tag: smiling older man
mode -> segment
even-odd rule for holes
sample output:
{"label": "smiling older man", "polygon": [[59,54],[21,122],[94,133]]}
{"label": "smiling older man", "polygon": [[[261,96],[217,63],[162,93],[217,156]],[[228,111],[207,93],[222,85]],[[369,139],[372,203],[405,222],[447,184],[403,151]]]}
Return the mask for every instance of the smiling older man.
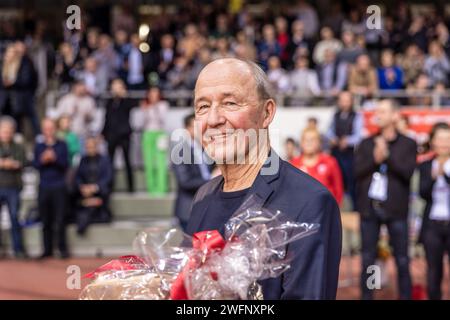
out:
{"label": "smiling older man", "polygon": [[216,229],[223,233],[225,223],[250,195],[256,194],[265,208],[282,211],[292,220],[296,221],[321,224],[318,233],[289,245],[286,252],[293,257],[290,269],[279,277],[261,281],[264,299],[334,299],[336,295],[341,251],[341,226],[339,209],[332,195],[320,183],[284,161],[271,149],[268,137],[268,128],[274,117],[276,110],[276,105],[270,93],[270,85],[263,70],[253,62],[227,58],[213,61],[202,70],[196,83],[194,100],[196,124],[202,135],[202,143],[211,158],[215,160],[222,174],[201,187],[195,197],[187,230],[189,234],[204,230]]}

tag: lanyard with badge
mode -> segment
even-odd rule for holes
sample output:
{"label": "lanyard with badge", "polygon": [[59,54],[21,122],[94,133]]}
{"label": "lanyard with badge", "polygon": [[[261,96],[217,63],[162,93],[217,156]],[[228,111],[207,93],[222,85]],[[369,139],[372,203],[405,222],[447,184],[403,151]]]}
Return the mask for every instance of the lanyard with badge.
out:
{"label": "lanyard with badge", "polygon": [[387,176],[387,165],[383,163],[380,166],[379,171],[373,173],[368,193],[368,197],[373,200],[375,200],[383,202],[387,200],[388,179]]}

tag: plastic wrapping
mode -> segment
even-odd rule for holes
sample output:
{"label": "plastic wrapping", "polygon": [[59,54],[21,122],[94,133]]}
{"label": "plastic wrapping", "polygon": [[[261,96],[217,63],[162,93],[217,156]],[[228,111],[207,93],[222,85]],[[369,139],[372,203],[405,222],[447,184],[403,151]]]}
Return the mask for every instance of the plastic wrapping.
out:
{"label": "plastic wrapping", "polygon": [[113,266],[106,264],[89,275],[95,280],[82,291],[80,299],[182,299],[209,300],[222,299],[262,299],[262,293],[257,281],[278,276],[290,268],[290,257],[286,256],[286,248],[288,244],[310,235],[318,230],[319,224],[293,222],[280,212],[262,208],[256,195],[252,195],[231,217],[225,226],[223,239],[217,230],[204,231],[189,237],[177,229],[164,230],[155,228],[142,231],[137,236],[134,242],[134,248],[139,257],[134,257],[131,264],[128,260]]}

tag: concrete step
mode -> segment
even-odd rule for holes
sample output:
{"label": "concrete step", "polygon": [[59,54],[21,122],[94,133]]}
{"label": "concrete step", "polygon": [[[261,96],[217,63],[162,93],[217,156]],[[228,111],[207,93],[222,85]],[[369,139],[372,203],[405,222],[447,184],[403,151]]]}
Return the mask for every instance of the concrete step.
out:
{"label": "concrete step", "polygon": [[[124,192],[115,192],[111,195],[110,206],[115,220],[127,220],[139,218],[170,218],[173,214],[173,209],[175,197],[175,193],[168,193],[167,195],[157,196],[152,196],[145,192],[126,193]],[[21,217],[31,208],[36,206],[36,194],[22,194],[22,200]]]}
{"label": "concrete step", "polygon": [[[88,257],[116,256],[134,254],[133,247],[133,241],[138,232],[144,230],[145,228],[158,226],[164,229],[168,229],[172,227],[172,219],[149,219],[151,220],[114,222],[106,224],[94,224],[90,226],[85,235],[81,237],[76,234],[76,225],[69,225],[67,228],[67,240],[70,251],[74,256],[90,256]],[[36,256],[42,253],[42,225],[38,223],[34,225],[24,228],[23,233],[24,244],[27,251],[31,256]],[[6,250],[10,252],[10,234],[9,230],[2,230],[2,242]]]}

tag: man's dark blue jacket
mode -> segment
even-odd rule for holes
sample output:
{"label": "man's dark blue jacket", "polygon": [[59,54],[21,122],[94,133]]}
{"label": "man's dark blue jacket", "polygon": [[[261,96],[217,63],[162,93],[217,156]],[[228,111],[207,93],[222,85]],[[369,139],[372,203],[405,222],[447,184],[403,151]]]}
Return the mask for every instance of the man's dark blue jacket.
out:
{"label": "man's dark blue jacket", "polygon": [[[268,166],[279,161],[279,167],[273,174],[265,175],[259,174],[247,195],[256,194],[261,198],[263,207],[274,210],[280,210],[293,221],[320,224],[319,232],[289,244],[287,248],[287,255],[293,257],[290,269],[278,277],[261,281],[264,299],[335,299],[337,289],[341,251],[341,223],[339,207],[333,197],[326,188],[316,180],[284,161],[272,150],[268,160],[264,166]],[[217,219],[212,212],[207,214],[207,209],[210,204],[212,196],[222,184],[223,176],[218,176],[201,187],[195,196],[191,212],[191,217],[186,232],[191,235],[201,230],[200,226],[210,219]]]}

